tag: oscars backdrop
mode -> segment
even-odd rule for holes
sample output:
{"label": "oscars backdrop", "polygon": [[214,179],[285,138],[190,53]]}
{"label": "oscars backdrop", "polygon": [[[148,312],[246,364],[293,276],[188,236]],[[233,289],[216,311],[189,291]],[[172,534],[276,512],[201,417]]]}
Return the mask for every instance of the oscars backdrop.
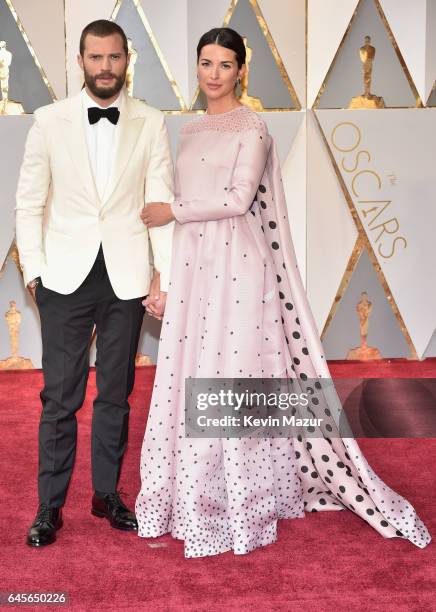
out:
{"label": "oscars backdrop", "polygon": [[[213,27],[229,24],[243,35],[247,50],[247,74],[238,91],[241,101],[261,113],[278,145],[297,257],[326,352],[329,359],[367,360],[400,357],[419,359],[436,355],[436,286],[434,268],[436,241],[433,236],[436,225],[436,143],[436,0],[159,0],[0,0],[0,211],[0,369],[41,368],[41,344],[37,309],[29,292],[24,288],[14,238],[15,193],[24,144],[36,108],[80,92],[83,80],[76,61],[80,32],[88,22],[101,18],[113,19],[123,27],[128,37],[131,59],[127,82],[128,93],[164,110],[175,156],[180,127],[206,108],[196,82],[196,45],[201,34]],[[155,363],[160,324],[146,317],[136,363]],[[95,341],[91,349],[91,364],[95,358]]]}

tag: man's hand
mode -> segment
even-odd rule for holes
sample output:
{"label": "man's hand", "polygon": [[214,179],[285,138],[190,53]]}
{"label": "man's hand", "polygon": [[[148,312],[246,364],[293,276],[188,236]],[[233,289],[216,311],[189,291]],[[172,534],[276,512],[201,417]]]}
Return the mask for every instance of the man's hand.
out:
{"label": "man's hand", "polygon": [[142,303],[146,308],[146,312],[151,316],[159,320],[162,320],[164,312],[166,301],[166,292],[160,292],[160,274],[156,271],[151,282],[148,296],[146,298]]}
{"label": "man's hand", "polygon": [[148,228],[157,227],[165,225],[176,219],[172,212],[170,204],[159,202],[152,202],[146,204],[140,215],[143,222]]}
{"label": "man's hand", "polygon": [[36,278],[32,280],[27,284],[27,287],[31,293],[34,300],[36,299],[35,296],[35,294],[36,288],[39,282],[39,279]]}

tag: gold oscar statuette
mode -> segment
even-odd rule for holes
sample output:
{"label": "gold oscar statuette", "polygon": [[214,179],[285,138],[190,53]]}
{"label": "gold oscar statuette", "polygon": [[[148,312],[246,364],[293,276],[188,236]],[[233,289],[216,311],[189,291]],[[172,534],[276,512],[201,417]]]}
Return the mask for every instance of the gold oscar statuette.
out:
{"label": "gold oscar statuette", "polygon": [[0,360],[0,370],[19,369],[33,369],[33,365],[30,359],[24,358],[19,356],[19,330],[22,316],[19,310],[17,310],[15,301],[10,301],[10,309],[5,313],[5,317],[9,332],[11,352],[11,356],[4,360]]}
{"label": "gold oscar statuette", "polygon": [[127,91],[129,96],[133,96],[134,79],[135,67],[136,62],[138,58],[138,53],[136,49],[134,49],[133,44],[131,39],[128,39],[128,52],[130,57],[127,71],[126,80],[126,85]]}
{"label": "gold oscar statuette", "polygon": [[349,360],[356,360],[367,361],[371,360],[382,359],[382,356],[380,352],[377,348],[369,347],[367,344],[367,338],[369,322],[369,318],[372,310],[372,304],[368,299],[367,292],[362,292],[360,300],[356,306],[356,310],[358,314],[360,331],[361,344],[360,346],[349,350],[346,359]]}
{"label": "gold oscar statuette", "polygon": [[10,68],[12,61],[12,53],[7,49],[5,41],[0,41],[0,89],[1,93],[0,108],[0,115],[17,115],[25,113],[22,105],[9,99],[9,88]]}
{"label": "gold oscar statuette", "polygon": [[373,67],[376,51],[375,47],[371,45],[371,37],[367,35],[364,40],[364,44],[359,51],[363,69],[364,93],[358,97],[353,97],[348,107],[350,109],[376,109],[385,108],[385,104],[383,98],[375,95],[371,93],[371,86]]}
{"label": "gold oscar statuette", "polygon": [[256,112],[260,112],[264,111],[264,108],[260,98],[255,97],[248,95],[249,72],[249,68],[252,57],[252,49],[248,45],[247,37],[243,37],[244,42],[246,49],[246,54],[245,71],[244,75],[241,80],[241,94],[239,97],[239,101],[243,104],[249,107]]}

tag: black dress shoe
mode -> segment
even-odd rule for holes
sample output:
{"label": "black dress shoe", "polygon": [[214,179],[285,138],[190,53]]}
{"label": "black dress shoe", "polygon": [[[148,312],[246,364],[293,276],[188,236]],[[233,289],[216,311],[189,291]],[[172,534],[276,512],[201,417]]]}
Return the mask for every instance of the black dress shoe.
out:
{"label": "black dress shoe", "polygon": [[120,499],[119,493],[109,493],[99,496],[95,492],[92,501],[92,506],[91,513],[95,516],[108,519],[112,527],[118,529],[128,531],[138,531],[138,526],[137,521],[134,513],[129,510]]}
{"label": "black dress shoe", "polygon": [[53,543],[56,539],[56,531],[61,528],[63,524],[62,517],[62,509],[50,507],[44,503],[40,503],[35,519],[28,533],[26,542],[29,546],[36,547],[42,547]]}

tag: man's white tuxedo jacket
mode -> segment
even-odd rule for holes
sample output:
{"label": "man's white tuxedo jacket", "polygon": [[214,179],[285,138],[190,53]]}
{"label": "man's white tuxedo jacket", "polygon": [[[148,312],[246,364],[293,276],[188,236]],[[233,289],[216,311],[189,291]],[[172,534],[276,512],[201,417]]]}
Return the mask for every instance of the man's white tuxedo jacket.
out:
{"label": "man's white tuxedo jacket", "polygon": [[81,95],[35,110],[35,122],[29,132],[18,184],[16,208],[16,237],[25,283],[40,276],[45,287],[62,294],[72,293],[81,285],[92,267],[101,242],[111,285],[116,295],[122,299],[136,298],[148,293],[150,280],[149,241],[150,236],[155,269],[161,273],[161,291],[168,289],[173,224],[148,230],[141,221],[140,212],[146,202],[173,202],[173,168],[163,113],[129,96],[123,91],[116,139],[117,145],[115,159],[104,201],[100,200],[92,173],[87,146]]}

